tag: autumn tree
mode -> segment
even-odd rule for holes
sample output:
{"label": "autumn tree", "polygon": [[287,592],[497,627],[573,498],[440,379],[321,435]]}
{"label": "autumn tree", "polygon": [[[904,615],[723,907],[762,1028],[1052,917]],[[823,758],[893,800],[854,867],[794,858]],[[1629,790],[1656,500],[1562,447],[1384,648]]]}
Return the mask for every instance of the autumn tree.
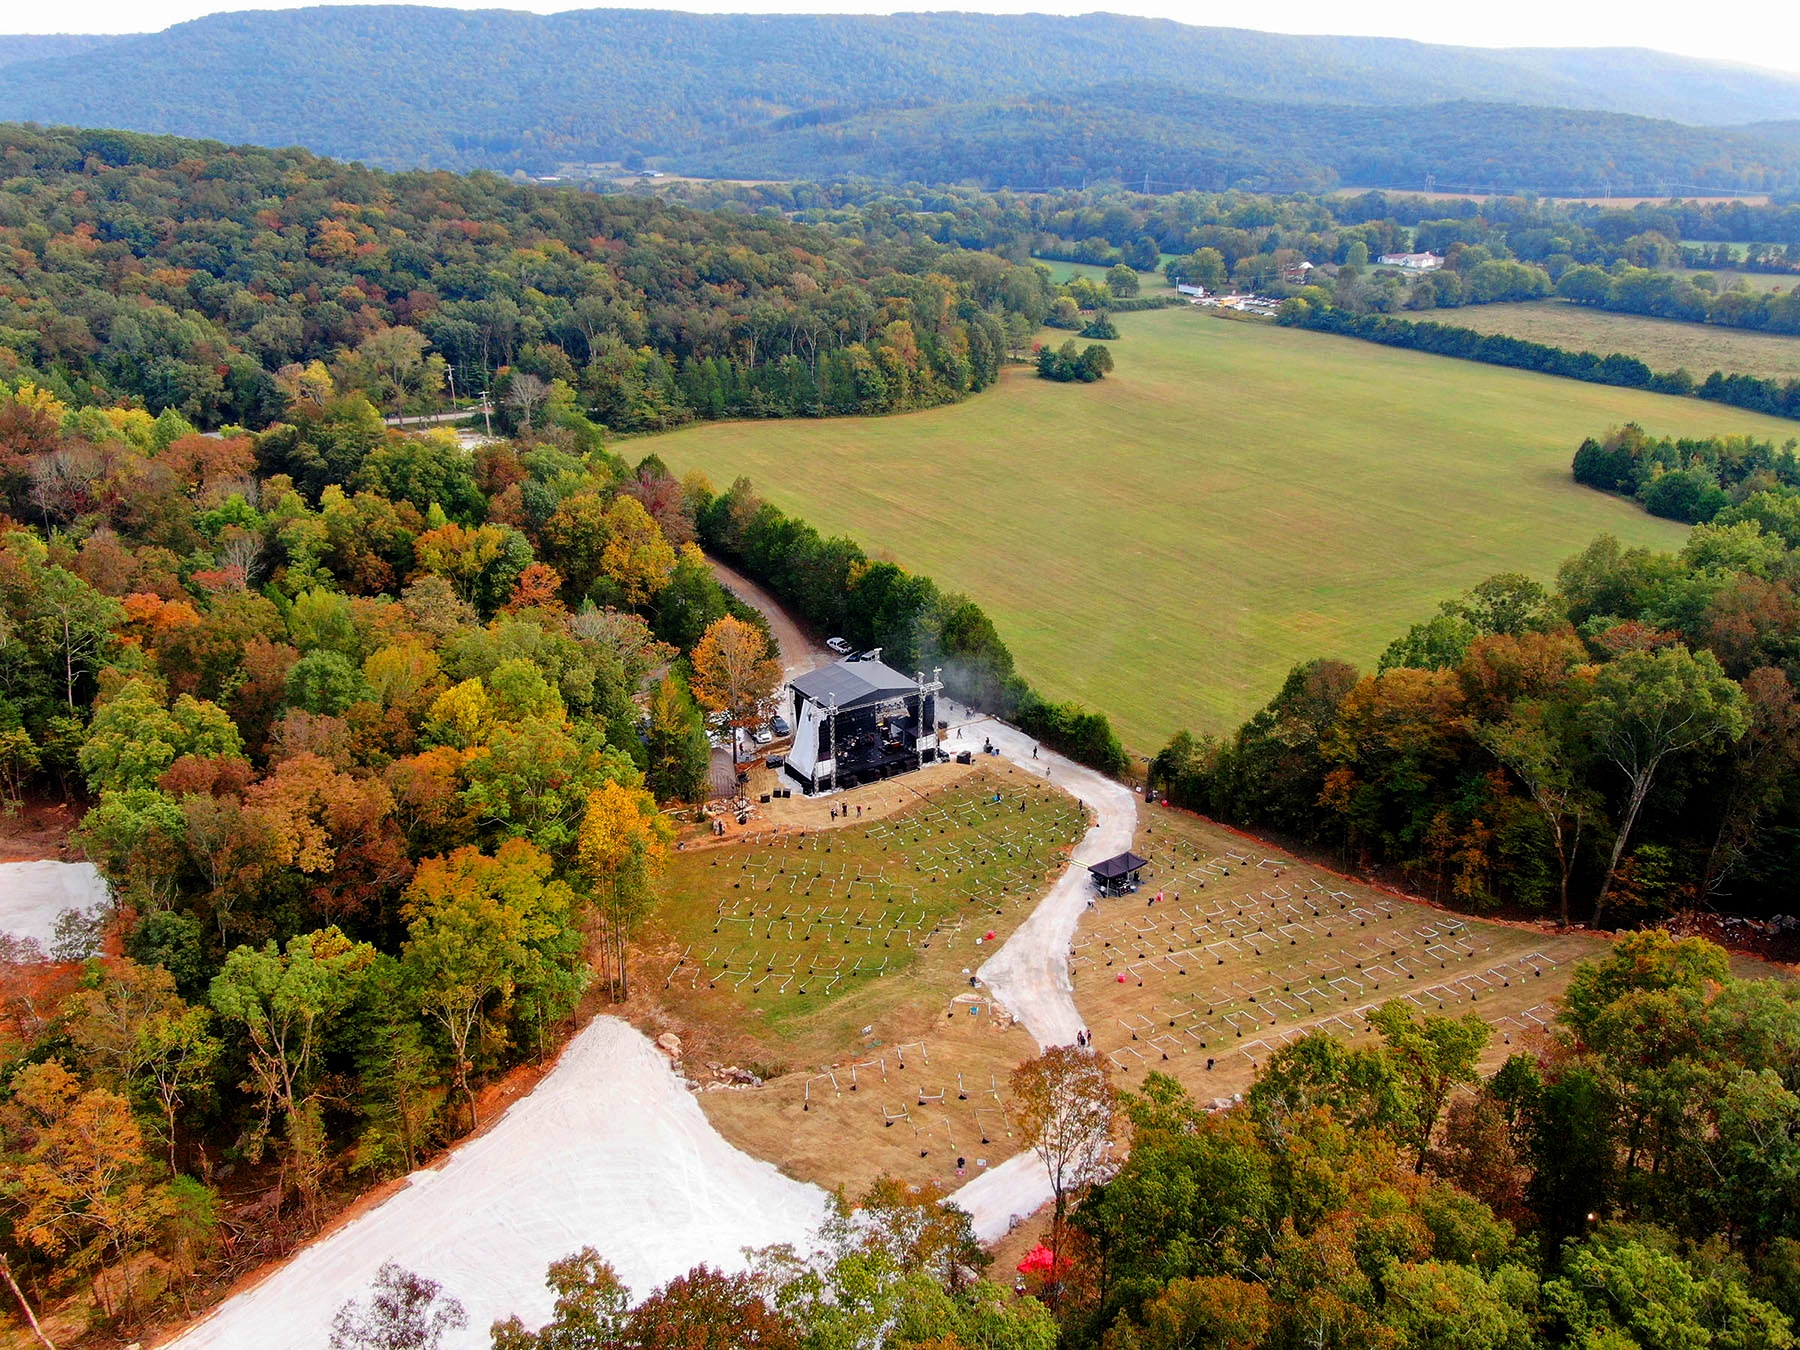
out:
{"label": "autumn tree", "polygon": [[141,965],[127,957],[91,970],[86,986],[70,1000],[70,1036],[100,1069],[127,1090],[153,1102],[162,1115],[170,1172],[176,1171],[176,1115],[193,1094],[208,1089],[223,1044],[208,1031],[212,1013],[203,1006],[189,1006],[176,992],[174,976],[161,966]]}
{"label": "autumn tree", "polygon": [[1599,924],[1634,826],[1661,767],[1668,757],[1721,740],[1736,741],[1745,731],[1749,721],[1742,690],[1725,675],[1711,652],[1692,653],[1682,646],[1626,653],[1599,669],[1583,716],[1598,753],[1612,763],[1626,781],[1627,795],[1602,886],[1595,904],[1594,923]]}
{"label": "autumn tree", "polygon": [[703,1264],[657,1288],[627,1317],[624,1341],[635,1350],[741,1350],[749,1345],[761,1350],[800,1350],[801,1328],[766,1301],[756,1280],[748,1274],[725,1275]]}
{"label": "autumn tree", "polygon": [[733,729],[752,725],[783,679],[780,664],[769,653],[769,641],[763,630],[729,615],[710,625],[692,654],[693,694],[706,709],[726,714]]}
{"label": "autumn tree", "polygon": [[1560,922],[1566,927],[1570,920],[1570,887],[1584,833],[1591,824],[1604,823],[1603,806],[1584,782],[1582,772],[1585,747],[1574,707],[1558,701],[1520,701],[1502,721],[1479,725],[1475,738],[1524,785],[1554,850],[1558,866]]}
{"label": "autumn tree", "polygon": [[78,759],[93,792],[154,786],[157,777],[181,756],[242,758],[244,749],[238,730],[226,713],[212,703],[183,694],[167,709],[149,680],[134,677],[98,707]]}
{"label": "autumn tree", "polygon": [[605,948],[617,997],[629,997],[627,952],[631,933],[654,899],[655,882],[666,862],[673,829],[646,790],[611,780],[589,796],[579,835],[578,850],[581,865],[590,882],[605,928]]}
{"label": "autumn tree", "polygon": [[1475,1012],[1456,1018],[1433,1014],[1419,1015],[1404,1001],[1395,998],[1368,1014],[1369,1023],[1382,1037],[1382,1053],[1402,1094],[1403,1109],[1398,1126],[1403,1140],[1416,1154],[1415,1172],[1423,1173],[1433,1134],[1454,1089],[1478,1082],[1477,1059],[1493,1035],[1493,1028]]}
{"label": "autumn tree", "polygon": [[555,1295],[552,1319],[535,1333],[528,1330],[516,1315],[494,1323],[490,1332],[493,1350],[612,1350],[623,1345],[629,1306],[629,1291],[612,1268],[591,1246],[550,1264],[545,1281]]}
{"label": "autumn tree", "polygon": [[1069,1201],[1092,1182],[1109,1146],[1113,1127],[1114,1092],[1104,1068],[1095,1055],[1072,1046],[1055,1046],[1015,1069],[1009,1079],[1014,1116],[1048,1173],[1054,1200],[1051,1251],[1059,1258]]}
{"label": "autumn tree", "polygon": [[101,1088],[84,1088],[79,1079],[55,1059],[22,1067],[11,1081],[16,1132],[24,1147],[11,1187],[19,1207],[15,1230],[24,1241],[77,1270],[91,1270],[107,1261],[119,1266],[126,1310],[130,1305],[133,1283],[126,1257],[150,1241],[166,1209],[166,1193],[152,1182],[146,1166],[141,1133],[124,1097]]}
{"label": "autumn tree", "polygon": [[620,494],[606,512],[608,536],[601,555],[601,576],[609,582],[624,605],[634,609],[643,607],[665,584],[676,562],[675,551],[638,499]]}
{"label": "autumn tree", "polygon": [[467,1314],[460,1301],[444,1293],[440,1284],[390,1261],[380,1266],[366,1307],[357,1299],[346,1300],[333,1317],[329,1345],[332,1350],[437,1350],[447,1333],[467,1326]]}
{"label": "autumn tree", "polygon": [[702,801],[708,789],[711,750],[700,710],[680,677],[672,672],[660,681],[651,695],[647,744],[649,759],[646,778],[652,791],[663,800],[694,802]]}
{"label": "autumn tree", "polygon": [[420,569],[443,577],[451,583],[458,597],[486,615],[491,615],[510,597],[524,571],[534,561],[528,539],[510,526],[486,524],[470,527],[447,521],[420,534],[413,545]]}

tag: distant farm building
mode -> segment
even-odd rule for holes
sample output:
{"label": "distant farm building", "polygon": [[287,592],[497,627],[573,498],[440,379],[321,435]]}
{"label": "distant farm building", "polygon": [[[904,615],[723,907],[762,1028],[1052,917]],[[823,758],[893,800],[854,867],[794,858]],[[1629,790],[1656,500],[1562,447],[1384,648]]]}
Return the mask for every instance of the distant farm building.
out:
{"label": "distant farm building", "polygon": [[794,741],[784,769],[808,794],[856,786],[913,770],[937,758],[936,694],[942,687],[939,681],[905,675],[879,661],[879,649],[865,657],[843,660],[796,677],[791,683]]}
{"label": "distant farm building", "polygon": [[1443,256],[1429,252],[1418,253],[1393,253],[1380,255],[1377,260],[1379,265],[1396,267],[1407,271],[1424,272],[1436,270],[1442,267],[1446,261]]}

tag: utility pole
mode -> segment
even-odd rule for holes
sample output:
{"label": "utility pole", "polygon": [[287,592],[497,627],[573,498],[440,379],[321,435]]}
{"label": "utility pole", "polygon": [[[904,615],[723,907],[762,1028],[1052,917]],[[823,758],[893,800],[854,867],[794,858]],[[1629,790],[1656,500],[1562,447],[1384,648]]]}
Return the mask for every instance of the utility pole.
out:
{"label": "utility pole", "polygon": [[480,395],[487,437],[492,440],[491,413],[491,405],[488,390],[483,390]]}

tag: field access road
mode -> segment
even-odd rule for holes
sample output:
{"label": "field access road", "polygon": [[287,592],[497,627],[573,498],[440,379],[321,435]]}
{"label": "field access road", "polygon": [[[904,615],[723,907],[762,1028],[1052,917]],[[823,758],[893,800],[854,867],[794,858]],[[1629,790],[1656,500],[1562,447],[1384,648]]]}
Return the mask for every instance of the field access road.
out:
{"label": "field access road", "polygon": [[709,556],[708,563],[718,582],[745,603],[761,611],[768,621],[782,663],[784,680],[831,663],[835,658],[824,646],[807,635],[774,597],[740,572]]}
{"label": "field access road", "polygon": [[[951,722],[949,749],[981,749],[988,740],[1017,768],[1043,777],[1077,797],[1094,812],[1095,821],[1076,847],[1071,864],[1006,943],[976,971],[976,976],[1044,1048],[1073,1043],[1083,1024],[1073,998],[1068,962],[1072,939],[1092,894],[1087,865],[1128,849],[1136,836],[1137,800],[1131,789],[1045,749],[1013,727],[945,700],[940,703],[940,719]],[[977,1237],[993,1242],[1054,1198],[1048,1174],[1039,1156],[1029,1148],[957,1189],[948,1199],[972,1214]]]}

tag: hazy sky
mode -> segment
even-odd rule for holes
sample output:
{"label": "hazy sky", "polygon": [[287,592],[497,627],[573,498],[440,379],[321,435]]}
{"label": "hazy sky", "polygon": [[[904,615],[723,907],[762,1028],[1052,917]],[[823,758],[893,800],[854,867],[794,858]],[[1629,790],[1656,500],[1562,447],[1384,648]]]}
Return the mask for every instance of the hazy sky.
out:
{"label": "hazy sky", "polygon": [[[1006,12],[1082,13],[1101,8],[1204,25],[1227,25],[1295,33],[1342,33],[1405,37],[1434,42],[1482,46],[1643,46],[1800,72],[1800,6],[1785,0],[1752,0],[1715,13],[1673,0],[1519,0],[1503,5],[1350,5],[1337,0],[1291,0],[1284,5],[1251,7],[1208,0],[1122,0],[1104,6],[1072,0],[967,0],[960,4],[883,3],[879,0],[640,0],[639,8],[669,7],[707,12],[888,12],[934,8]],[[206,0],[75,0],[71,4],[26,6],[15,0],[0,6],[0,32],[64,32],[109,33],[154,30],[208,13],[253,8],[289,8],[287,4],[210,3]],[[466,8],[511,8],[547,13],[596,6],[544,0],[498,5],[442,0]]]}

